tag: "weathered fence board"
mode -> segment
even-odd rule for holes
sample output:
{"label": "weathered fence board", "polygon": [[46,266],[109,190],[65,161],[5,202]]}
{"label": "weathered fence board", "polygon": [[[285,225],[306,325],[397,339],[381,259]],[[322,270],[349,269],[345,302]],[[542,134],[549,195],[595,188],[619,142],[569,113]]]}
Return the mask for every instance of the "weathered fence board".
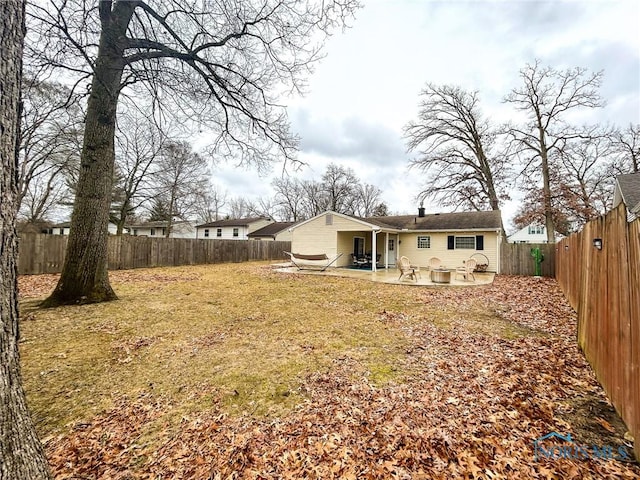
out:
{"label": "weathered fence board", "polygon": [[[279,242],[251,240],[234,240],[158,238],[126,236],[110,236],[107,241],[108,265],[110,270],[216,263],[244,262],[254,260],[286,260],[283,251],[289,251],[291,247],[290,242]],[[20,274],[60,273],[63,266],[68,237],[60,235],[28,234],[20,234],[18,270]]]}
{"label": "weathered fence board", "polygon": [[555,262],[556,244],[539,244],[509,243],[503,242],[501,246],[500,273],[510,275],[535,275],[535,263],[531,253],[531,248],[539,248],[544,256],[544,260],[541,264],[541,270],[542,276],[554,277],[555,273]]}
{"label": "weathered fence board", "polygon": [[[564,239],[559,243],[556,259],[556,277],[569,302],[578,314],[578,342],[611,401],[636,439],[640,437],[640,219],[627,223],[625,205],[620,205],[605,216],[588,223],[581,232]],[[636,440],[635,447],[636,458],[640,459],[640,441]],[[593,239],[602,239],[602,250],[595,248]]]}

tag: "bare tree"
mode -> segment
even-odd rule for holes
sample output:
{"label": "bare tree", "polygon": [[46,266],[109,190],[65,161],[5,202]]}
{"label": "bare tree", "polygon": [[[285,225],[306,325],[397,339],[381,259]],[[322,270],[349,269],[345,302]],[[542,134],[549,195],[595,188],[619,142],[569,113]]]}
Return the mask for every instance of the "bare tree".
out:
{"label": "bare tree", "polygon": [[380,212],[382,203],[381,198],[382,194],[382,190],[376,186],[364,183],[359,185],[357,190],[355,193],[356,197],[354,213],[359,216],[362,217],[376,216],[375,213]]}
{"label": "bare tree", "polygon": [[49,479],[50,475],[43,449],[39,441],[27,407],[20,370],[19,344],[19,317],[17,295],[17,255],[16,216],[19,208],[17,158],[20,117],[19,112],[22,71],[22,59],[24,32],[24,1],[0,1],[0,42],[2,49],[0,60],[0,87],[1,97],[0,122],[0,242],[0,363],[0,479]]}
{"label": "bare tree", "polygon": [[389,209],[386,203],[384,202],[380,202],[375,208],[371,216],[377,217],[378,216],[386,216],[390,215]]}
{"label": "bare tree", "polygon": [[293,178],[281,178],[274,181],[273,185],[276,191],[273,201],[275,209],[270,210],[286,221],[297,221],[312,217],[329,209],[341,213],[363,216],[372,216],[379,212],[388,211],[381,199],[382,192],[378,187],[361,182],[352,169],[330,163],[320,181],[312,180],[303,181]]}
{"label": "bare tree", "polygon": [[573,230],[577,230],[590,220],[605,213],[610,208],[613,196],[615,173],[619,169],[614,154],[615,148],[611,140],[610,132],[603,131],[595,126],[584,138],[571,140],[563,149],[558,152],[560,156],[559,161],[553,162],[559,173],[559,184],[553,189],[560,193],[562,207],[566,213],[566,217],[572,220],[574,226]]}
{"label": "bare tree", "polygon": [[270,211],[272,207],[268,200],[261,200],[257,203],[254,201],[241,197],[235,197],[228,202],[228,206],[226,218],[236,219],[260,216],[270,217]]}
{"label": "bare tree", "polygon": [[285,221],[292,221],[296,222],[305,218],[308,213],[304,209],[305,200],[304,196],[305,192],[302,182],[298,179],[287,177],[283,177],[273,181],[272,185],[275,190],[275,201],[279,212],[279,216]]}
{"label": "bare tree", "polygon": [[167,134],[153,116],[153,112],[142,109],[130,108],[127,113],[123,113],[118,117],[116,137],[116,167],[114,191],[114,201],[111,208],[110,221],[117,226],[117,235],[121,235],[126,223],[140,206],[158,193],[151,186],[150,178],[154,171],[154,165],[167,143]]}
{"label": "bare tree", "polygon": [[410,122],[404,129],[409,151],[417,151],[418,157],[410,161],[410,165],[428,174],[426,189],[419,195],[423,198],[431,197],[438,200],[442,205],[471,210],[499,209],[501,200],[508,199],[506,181],[508,170],[504,157],[495,152],[496,132],[480,112],[478,92],[468,92],[456,86],[428,84],[422,92],[417,121]]}
{"label": "bare tree", "polygon": [[195,212],[200,222],[207,223],[213,222],[219,220],[221,216],[221,210],[227,203],[227,192],[223,190],[218,186],[214,185],[209,182],[208,186],[201,192],[197,196],[195,206]]}
{"label": "bare tree", "polygon": [[206,189],[209,184],[207,166],[207,161],[201,156],[191,150],[191,146],[184,142],[170,142],[165,145],[161,152],[157,161],[157,169],[152,178],[154,189],[157,193],[156,198],[164,202],[168,211],[168,225],[164,235],[168,238],[172,230],[174,219],[188,220],[195,213],[198,200]]}
{"label": "bare tree", "polygon": [[304,78],[320,55],[320,49],[327,34],[335,27],[342,25],[358,6],[356,0],[336,0],[300,2],[296,0],[230,0],[226,2],[161,0],[150,2],[142,0],[102,0],[96,3],[86,0],[50,0],[49,4],[32,4],[32,35],[38,39],[31,51],[35,67],[60,66],[75,74],[79,83],[91,79],[80,174],[66,259],[58,286],[44,305],[49,306],[67,303],[106,301],[117,298],[109,283],[106,265],[106,238],[114,165],[114,144],[117,104],[121,93],[138,92],[143,88],[152,95],[156,104],[200,121],[213,131],[212,145],[220,157],[234,157],[258,166],[278,159],[295,160],[296,139],[290,134],[285,114],[278,102],[279,95],[287,91],[300,91],[304,86]]}
{"label": "bare tree", "polygon": [[640,124],[630,124],[624,129],[620,129],[613,132],[612,137],[615,147],[621,156],[623,161],[621,173],[633,173],[640,172]]}
{"label": "bare tree", "polygon": [[38,222],[43,220],[57,205],[64,198],[66,191],[65,174],[79,162],[83,114],[77,104],[77,100],[68,88],[56,83],[31,78],[25,81],[22,89],[23,99],[19,156],[18,182],[22,216],[29,222]]}
{"label": "bare tree", "polygon": [[266,196],[262,197],[258,197],[254,202],[249,202],[250,208],[249,212],[251,216],[254,216],[270,218],[276,218],[277,204],[274,198]]}
{"label": "bare tree", "polygon": [[360,186],[360,182],[352,169],[330,163],[322,177],[322,188],[325,193],[327,201],[327,209],[340,213],[355,214],[357,199],[357,193]]}
{"label": "bare tree", "polygon": [[329,209],[330,208],[328,196],[322,183],[312,180],[310,180],[301,182],[301,186],[304,193],[303,200],[303,208],[304,214],[301,216],[309,218],[319,214]]}
{"label": "bare tree", "polygon": [[524,163],[522,172],[527,178],[534,169],[542,173],[542,202],[548,241],[553,243],[555,231],[550,174],[552,156],[562,151],[569,140],[578,138],[582,135],[579,129],[568,124],[567,114],[579,108],[600,108],[603,104],[598,91],[602,81],[603,72],[588,73],[586,69],[578,67],[564,71],[541,66],[537,60],[533,65],[528,65],[519,72],[524,85],[514,90],[504,99],[527,116],[527,122],[521,125],[509,125],[507,131],[514,154],[521,157]]}

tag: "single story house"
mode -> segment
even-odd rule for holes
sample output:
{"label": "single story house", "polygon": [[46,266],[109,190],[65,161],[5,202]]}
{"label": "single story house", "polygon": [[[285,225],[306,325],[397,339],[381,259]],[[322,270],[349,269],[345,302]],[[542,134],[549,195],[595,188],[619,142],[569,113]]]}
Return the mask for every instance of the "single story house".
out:
{"label": "single story house", "polygon": [[334,265],[341,267],[350,266],[353,254],[357,256],[373,252],[379,257],[377,268],[374,261],[371,269],[394,266],[401,256],[407,256],[413,264],[427,267],[430,257],[438,257],[446,267],[453,268],[462,265],[464,260],[474,256],[480,264],[488,262],[487,271],[500,272],[500,248],[504,237],[500,211],[466,212],[425,214],[421,207],[417,215],[405,215],[361,218],[328,211],[290,227],[292,234],[292,251],[301,254],[325,254],[331,258],[343,254]]}
{"label": "single story house", "polygon": [[[71,222],[64,222],[52,225],[42,229],[42,233],[56,235],[66,235],[68,236],[70,232]],[[108,233],[114,235],[117,233],[117,226],[112,223],[108,223]]]}
{"label": "single story house", "polygon": [[[510,243],[548,243],[547,241],[546,226],[536,223],[532,223],[507,237],[507,241]],[[554,236],[557,242],[563,236],[556,231]]]}
{"label": "single story house", "polygon": [[290,227],[294,225],[295,222],[274,222],[252,232],[247,235],[249,239],[268,241],[291,241],[292,233],[291,235]]}
{"label": "single story house", "polygon": [[616,178],[614,193],[613,206],[616,207],[621,203],[625,204],[627,211],[627,221],[631,222],[637,218],[640,218],[640,172],[635,173],[620,175]]}
{"label": "single story house", "polygon": [[[132,236],[143,236],[155,238],[161,238],[165,237],[169,224],[167,221],[152,221],[138,224],[130,225],[125,226],[125,231]],[[176,221],[172,223],[171,229],[170,238],[196,238],[196,230],[192,223],[188,221]]]}
{"label": "single story house", "polygon": [[265,217],[248,217],[248,218],[220,220],[196,226],[196,238],[203,239],[220,239],[247,240],[249,234],[261,228],[274,222],[271,218]]}

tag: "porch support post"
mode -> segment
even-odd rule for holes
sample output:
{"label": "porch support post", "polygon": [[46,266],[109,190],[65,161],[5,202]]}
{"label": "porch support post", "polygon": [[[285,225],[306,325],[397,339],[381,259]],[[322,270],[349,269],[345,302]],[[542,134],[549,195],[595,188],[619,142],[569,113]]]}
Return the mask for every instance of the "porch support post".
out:
{"label": "porch support post", "polygon": [[376,265],[377,239],[377,235],[378,231],[374,230],[372,232],[372,250],[371,254],[372,272],[376,272]]}
{"label": "porch support post", "polygon": [[388,270],[389,264],[389,232],[386,232],[385,235],[385,269]]}

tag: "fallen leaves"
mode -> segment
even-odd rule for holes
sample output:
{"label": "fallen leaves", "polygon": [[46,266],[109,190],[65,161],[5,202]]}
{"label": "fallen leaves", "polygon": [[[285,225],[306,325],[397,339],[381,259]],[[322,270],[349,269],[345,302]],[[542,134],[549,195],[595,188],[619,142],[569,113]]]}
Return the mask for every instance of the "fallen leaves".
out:
{"label": "fallen leaves", "polygon": [[[211,409],[194,412],[177,424],[169,422],[174,400],[149,394],[119,398],[116,407],[87,423],[47,442],[46,449],[56,478],[147,479],[250,479],[361,479],[640,478],[640,468],[635,464],[596,459],[534,460],[533,441],[550,432],[571,433],[576,442],[584,442],[567,413],[580,408],[579,403],[569,404],[574,398],[606,398],[575,342],[575,317],[553,280],[498,276],[492,286],[475,288],[414,289],[419,301],[436,304],[450,317],[445,326],[407,310],[379,312],[379,320],[403,331],[412,345],[401,360],[409,373],[400,381],[380,387],[373,386],[358,359],[344,354],[328,370],[312,373],[301,382],[306,401],[284,417],[269,419],[221,414],[220,400],[214,396]],[[594,427],[603,429],[598,438],[601,445],[622,446],[624,432],[593,410],[580,411]],[[128,355],[153,344],[154,338],[134,337],[127,343],[115,346]],[[221,337],[206,333],[192,340],[193,346],[213,349]],[[514,334],[504,335],[507,324]],[[497,331],[495,322],[505,322]]]}

